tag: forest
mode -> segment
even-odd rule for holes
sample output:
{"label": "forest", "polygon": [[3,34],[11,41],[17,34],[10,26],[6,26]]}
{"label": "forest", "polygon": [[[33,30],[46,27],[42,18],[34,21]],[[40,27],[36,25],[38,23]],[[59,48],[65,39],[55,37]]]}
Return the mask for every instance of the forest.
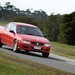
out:
{"label": "forest", "polygon": [[51,41],[53,41],[67,44],[71,45],[75,45],[75,12],[73,12],[69,14],[59,15],[61,14],[56,14],[56,15],[53,13],[49,15],[47,15],[45,11],[41,10],[34,10],[32,13],[31,9],[28,8],[27,10],[21,10],[13,5],[9,2],[6,2],[4,6],[1,6],[0,4],[0,21],[8,21],[6,22],[14,21],[28,23],[33,24],[39,27],[42,31],[44,35],[46,35],[47,38]]}

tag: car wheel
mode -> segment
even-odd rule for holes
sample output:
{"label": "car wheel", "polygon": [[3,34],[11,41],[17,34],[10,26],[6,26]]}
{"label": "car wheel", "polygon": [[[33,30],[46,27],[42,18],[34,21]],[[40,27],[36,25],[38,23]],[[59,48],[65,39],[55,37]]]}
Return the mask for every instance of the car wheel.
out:
{"label": "car wheel", "polygon": [[1,48],[3,44],[2,44],[0,40],[0,48]]}
{"label": "car wheel", "polygon": [[17,40],[14,41],[13,51],[15,52],[19,52]]}
{"label": "car wheel", "polygon": [[28,54],[30,52],[27,50],[25,50],[25,53]]}
{"label": "car wheel", "polygon": [[0,48],[1,48],[3,44],[0,42]]}
{"label": "car wheel", "polygon": [[49,55],[49,53],[42,53],[43,57],[47,58]]}

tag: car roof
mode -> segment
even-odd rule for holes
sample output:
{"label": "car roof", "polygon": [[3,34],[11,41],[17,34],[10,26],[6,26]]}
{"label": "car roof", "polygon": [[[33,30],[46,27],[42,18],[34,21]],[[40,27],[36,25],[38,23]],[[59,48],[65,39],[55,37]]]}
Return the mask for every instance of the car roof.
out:
{"label": "car roof", "polygon": [[9,22],[17,26],[28,26],[37,28],[37,26],[31,24],[18,22]]}

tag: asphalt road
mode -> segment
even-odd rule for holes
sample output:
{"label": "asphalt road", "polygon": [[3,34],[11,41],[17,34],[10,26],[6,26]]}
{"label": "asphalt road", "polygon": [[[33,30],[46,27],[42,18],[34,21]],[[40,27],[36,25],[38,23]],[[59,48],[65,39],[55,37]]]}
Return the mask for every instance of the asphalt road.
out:
{"label": "asphalt road", "polygon": [[30,52],[29,54],[24,53],[26,52],[17,53],[12,51],[12,48],[6,46],[2,46],[4,47],[0,48],[0,51],[4,51],[5,52],[19,57],[22,58],[33,61],[34,62],[35,62],[49,66],[62,70],[73,73],[75,73],[75,60],[74,60],[67,58],[57,55],[52,54],[47,58],[43,58],[41,53]]}

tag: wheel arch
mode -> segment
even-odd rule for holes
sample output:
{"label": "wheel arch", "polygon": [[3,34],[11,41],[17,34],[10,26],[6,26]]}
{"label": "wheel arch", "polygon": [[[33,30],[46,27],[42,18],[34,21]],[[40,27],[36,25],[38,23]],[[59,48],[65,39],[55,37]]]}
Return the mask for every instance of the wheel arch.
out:
{"label": "wheel arch", "polygon": [[17,40],[16,37],[13,41],[13,43]]}

